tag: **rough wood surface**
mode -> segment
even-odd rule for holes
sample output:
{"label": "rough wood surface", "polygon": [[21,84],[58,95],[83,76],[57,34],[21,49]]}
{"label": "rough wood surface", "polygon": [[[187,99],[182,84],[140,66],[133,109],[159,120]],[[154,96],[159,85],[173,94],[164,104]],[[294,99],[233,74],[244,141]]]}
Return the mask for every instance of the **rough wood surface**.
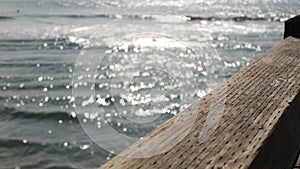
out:
{"label": "rough wood surface", "polygon": [[[135,143],[122,154],[129,155],[133,152],[137,152],[140,147],[149,148],[158,147],[163,148],[165,141],[176,139],[181,128],[191,122],[191,119],[195,119],[194,125],[185,138],[165,153],[146,158],[130,158],[122,156],[117,156],[102,166],[101,169],[133,169],[137,168],[150,169],[163,169],[168,168],[181,169],[186,168],[213,169],[219,169],[223,168],[230,169],[242,168],[261,169],[289,169],[293,167],[300,149],[300,40],[289,37],[245,68],[241,70],[213,91],[221,94],[225,97],[225,107],[220,123],[217,128],[209,138],[203,142],[199,142],[199,134],[206,120],[207,112],[211,109],[212,99],[212,93],[208,94],[193,104],[188,108],[153,131],[144,138]],[[148,139],[164,132],[174,123],[179,116],[187,118],[184,121],[174,132],[174,137],[167,139],[162,139],[159,144]],[[217,102],[222,100],[214,100]]]}
{"label": "rough wood surface", "polygon": [[299,169],[300,167],[300,159],[299,157],[294,167],[294,169]]}

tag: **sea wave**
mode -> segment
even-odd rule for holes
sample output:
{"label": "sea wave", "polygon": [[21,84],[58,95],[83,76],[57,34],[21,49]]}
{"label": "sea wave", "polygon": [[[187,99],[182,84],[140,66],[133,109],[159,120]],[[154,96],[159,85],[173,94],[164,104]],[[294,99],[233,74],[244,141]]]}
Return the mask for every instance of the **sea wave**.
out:
{"label": "sea wave", "polygon": [[46,50],[53,49],[55,50],[60,49],[77,49],[82,48],[83,45],[75,39],[71,37],[62,37],[58,38],[40,39],[0,39],[0,50],[3,51],[9,51],[28,50],[37,50],[48,49]]}
{"label": "sea wave", "polygon": [[222,17],[214,16],[203,16],[181,15],[171,15],[149,14],[94,14],[90,15],[76,14],[56,14],[54,15],[30,15],[8,16],[0,16],[0,19],[13,19],[19,17],[40,18],[60,18],[81,19],[87,19],[100,18],[117,19],[124,18],[128,19],[149,20],[157,20],[161,21],[161,18],[169,17],[173,17],[180,18],[186,21],[206,20],[207,21],[233,21],[237,22],[248,21],[281,21],[286,18],[282,16],[230,16],[226,17],[226,16]]}
{"label": "sea wave", "polygon": [[[75,151],[81,150],[80,145],[76,145],[69,148],[61,148],[63,147],[62,143],[46,143],[38,142],[23,140],[15,138],[14,139],[10,138],[10,139],[1,138],[0,143],[2,150],[9,151],[14,153],[23,154],[30,152],[30,155],[35,156],[39,156],[37,157],[43,156],[44,152],[51,152],[60,153],[63,151],[70,156],[71,156],[75,149]],[[70,162],[64,163],[53,163],[57,161],[57,159],[55,158],[49,157],[46,159],[38,158],[33,162],[27,163],[25,159],[20,159],[18,163],[14,163],[13,165],[17,165],[19,166],[14,168],[38,168],[51,169],[55,168],[66,169],[73,169],[78,167],[74,167]],[[3,161],[4,164],[6,164],[10,165],[9,161]],[[7,166],[6,166],[8,168],[12,168]]]}
{"label": "sea wave", "polygon": [[280,21],[283,19],[279,17],[258,17],[244,16],[228,17],[208,17],[192,16],[186,16],[189,17],[191,21],[201,20],[212,21],[233,21],[237,22],[250,21]]}
{"label": "sea wave", "polygon": [[28,143],[23,140],[13,139],[0,139],[0,144],[2,148],[9,148],[24,147],[32,147],[30,146],[37,147],[42,147],[43,145],[41,143],[29,142]]}
{"label": "sea wave", "polygon": [[0,20],[6,20],[13,19],[13,17],[7,16],[0,16]]}
{"label": "sea wave", "polygon": [[35,113],[23,111],[17,110],[10,108],[5,108],[5,109],[0,112],[0,113],[2,117],[6,116],[6,118],[8,118],[12,120],[17,119],[26,119],[45,120],[56,120],[54,121],[61,120],[73,120],[77,121],[77,118],[74,118],[71,114],[70,112],[62,112],[64,111],[58,112],[60,111],[54,112],[49,112],[45,113],[39,112],[41,113]]}

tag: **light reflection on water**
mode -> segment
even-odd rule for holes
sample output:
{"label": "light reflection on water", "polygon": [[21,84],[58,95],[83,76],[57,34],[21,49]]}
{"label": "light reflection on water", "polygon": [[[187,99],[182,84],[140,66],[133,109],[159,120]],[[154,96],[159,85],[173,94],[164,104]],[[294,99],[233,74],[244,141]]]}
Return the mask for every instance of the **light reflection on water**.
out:
{"label": "light reflection on water", "polygon": [[[2,98],[6,107],[14,107],[15,112],[26,111],[24,113],[33,112],[30,118],[19,114],[18,118],[25,119],[43,119],[48,120],[55,117],[54,123],[59,125],[54,128],[50,126],[44,125],[46,136],[39,138],[35,138],[34,133],[26,133],[20,134],[16,137],[23,140],[22,143],[27,144],[38,142],[44,143],[49,138],[47,135],[54,137],[48,141],[54,140],[59,140],[61,147],[69,148],[73,149],[77,147],[82,151],[89,150],[92,157],[95,151],[103,153],[96,148],[91,149],[92,143],[78,143],[77,138],[70,139],[62,137],[63,133],[56,131],[67,126],[78,126],[77,116],[82,123],[101,128],[109,123],[118,133],[126,134],[132,137],[142,137],[157,126],[170,117],[179,113],[180,109],[192,102],[198,98],[205,95],[209,89],[207,85],[208,81],[208,74],[203,64],[203,60],[195,60],[192,56],[191,50],[187,49],[181,48],[175,43],[170,43],[171,47],[165,46],[165,38],[162,42],[162,47],[158,48],[147,38],[146,45],[143,49],[139,46],[142,41],[136,41],[135,44],[123,44],[120,47],[116,46],[101,51],[107,57],[101,63],[96,66],[97,70],[97,75],[91,72],[92,67],[82,67],[82,74],[78,79],[95,79],[95,85],[90,85],[89,81],[83,81],[72,84],[71,79],[73,78],[75,59],[63,60],[67,63],[56,63],[55,59],[48,61],[41,58],[35,61],[29,60],[24,65],[19,65],[17,61],[8,60],[4,65],[8,68],[5,64],[10,64],[10,72],[4,69],[2,69],[5,74],[1,76],[2,83],[1,88],[3,89]],[[95,90],[95,97],[86,96],[83,94],[81,105],[86,106],[90,104],[96,103],[103,115],[95,113],[89,113],[81,115],[75,114],[74,110],[75,106],[74,102],[75,98],[70,90],[82,87],[83,86],[88,87],[92,90]],[[230,44],[228,36],[222,34],[212,40],[213,46],[221,50],[248,51],[258,52],[262,51],[260,44],[252,44],[248,42],[244,44]],[[249,63],[252,59],[248,57],[243,57],[235,61],[230,58],[224,60],[223,65],[234,72],[244,65]],[[188,88],[184,88],[189,92],[181,92],[182,85],[177,80],[178,77],[185,78],[190,77],[192,81],[187,80]],[[42,112],[46,114],[57,112],[67,112],[67,115],[61,114],[51,116],[45,115],[34,117],[38,114]],[[172,72],[174,66],[190,70],[187,72]],[[187,60],[184,64],[171,62],[174,57]],[[110,159],[113,153],[102,155],[105,160]],[[189,100],[183,106],[181,102],[183,96]],[[159,60],[162,66],[158,69],[154,61]],[[59,57],[64,53],[54,53],[52,58]],[[99,49],[90,49],[97,56]],[[136,121],[148,125],[135,125]],[[222,73],[221,69],[216,68],[216,72]],[[76,46],[75,53],[80,53]],[[197,86],[193,85],[193,80],[196,81]],[[32,130],[31,127],[24,127],[25,129]],[[172,74],[179,75],[175,79]],[[20,74],[13,73],[22,70]],[[66,59],[74,57],[68,55]],[[159,116],[165,113],[170,115]],[[39,50],[50,50],[45,48]],[[186,97],[181,95],[187,93]],[[78,137],[84,138],[82,134]],[[125,119],[130,119],[130,123]],[[198,36],[189,36],[195,38]],[[14,130],[15,126],[10,129]]]}

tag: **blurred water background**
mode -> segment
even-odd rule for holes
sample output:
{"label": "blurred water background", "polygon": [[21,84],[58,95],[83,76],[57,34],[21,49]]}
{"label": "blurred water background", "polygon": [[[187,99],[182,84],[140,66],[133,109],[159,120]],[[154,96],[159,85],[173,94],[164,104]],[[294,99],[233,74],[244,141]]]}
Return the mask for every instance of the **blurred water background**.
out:
{"label": "blurred water background", "polygon": [[[98,146],[92,139],[101,139],[109,143],[111,138],[103,138],[97,134],[97,129],[104,128],[110,125],[118,132],[137,138],[142,137],[158,125],[179,112],[183,108],[205,94],[218,83],[229,77],[282,40],[284,21],[300,12],[300,1],[295,0],[150,0],[22,0],[0,0],[0,169],[25,168],[96,168],[113,157],[113,153]],[[79,106],[98,105],[98,113],[75,112],[76,100],[74,93],[81,86],[87,87],[96,92],[92,97],[85,93],[77,92]],[[208,72],[202,56],[211,57],[209,64],[213,71]],[[86,125],[90,132],[91,138],[83,130],[81,124]],[[75,80],[88,78],[96,80],[92,83]],[[112,142],[115,148],[126,146]],[[187,82],[187,86],[180,83]],[[74,84],[74,71],[76,75]],[[193,54],[194,49],[198,52]]]}

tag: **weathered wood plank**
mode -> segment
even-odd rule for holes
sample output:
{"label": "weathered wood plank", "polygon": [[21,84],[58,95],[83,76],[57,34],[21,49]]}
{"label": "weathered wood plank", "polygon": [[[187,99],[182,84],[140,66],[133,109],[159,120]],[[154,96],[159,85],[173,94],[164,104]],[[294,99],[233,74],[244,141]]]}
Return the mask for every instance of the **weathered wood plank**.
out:
{"label": "weathered wood plank", "polygon": [[294,169],[299,169],[300,167],[300,158],[298,156],[298,159],[294,167]]}
{"label": "weathered wood plank", "polygon": [[[225,105],[222,118],[217,128],[207,141],[199,142],[199,133],[205,123],[207,112],[212,109],[212,106],[217,107],[219,102],[221,103],[223,99],[216,99],[212,104],[212,93],[208,94],[193,104],[188,108],[153,131],[143,139],[138,141],[123,153],[122,156],[117,156],[102,166],[101,169],[106,169],[119,168],[123,169],[142,168],[211,168],[224,168],[233,169],[238,168],[265,169],[285,169],[292,168],[300,149],[300,81],[300,40],[289,37],[245,68],[240,71],[214,90],[220,98],[225,97]],[[171,149],[161,154],[146,158],[134,158],[124,157],[124,155],[138,154],[139,150],[152,149],[156,147],[163,149],[170,140],[180,137],[180,133],[185,131],[185,126],[194,121],[194,124],[186,137],[177,144]],[[173,135],[157,141],[151,141],[151,138],[163,133],[174,123],[179,116],[185,117],[182,123],[174,128]]]}

